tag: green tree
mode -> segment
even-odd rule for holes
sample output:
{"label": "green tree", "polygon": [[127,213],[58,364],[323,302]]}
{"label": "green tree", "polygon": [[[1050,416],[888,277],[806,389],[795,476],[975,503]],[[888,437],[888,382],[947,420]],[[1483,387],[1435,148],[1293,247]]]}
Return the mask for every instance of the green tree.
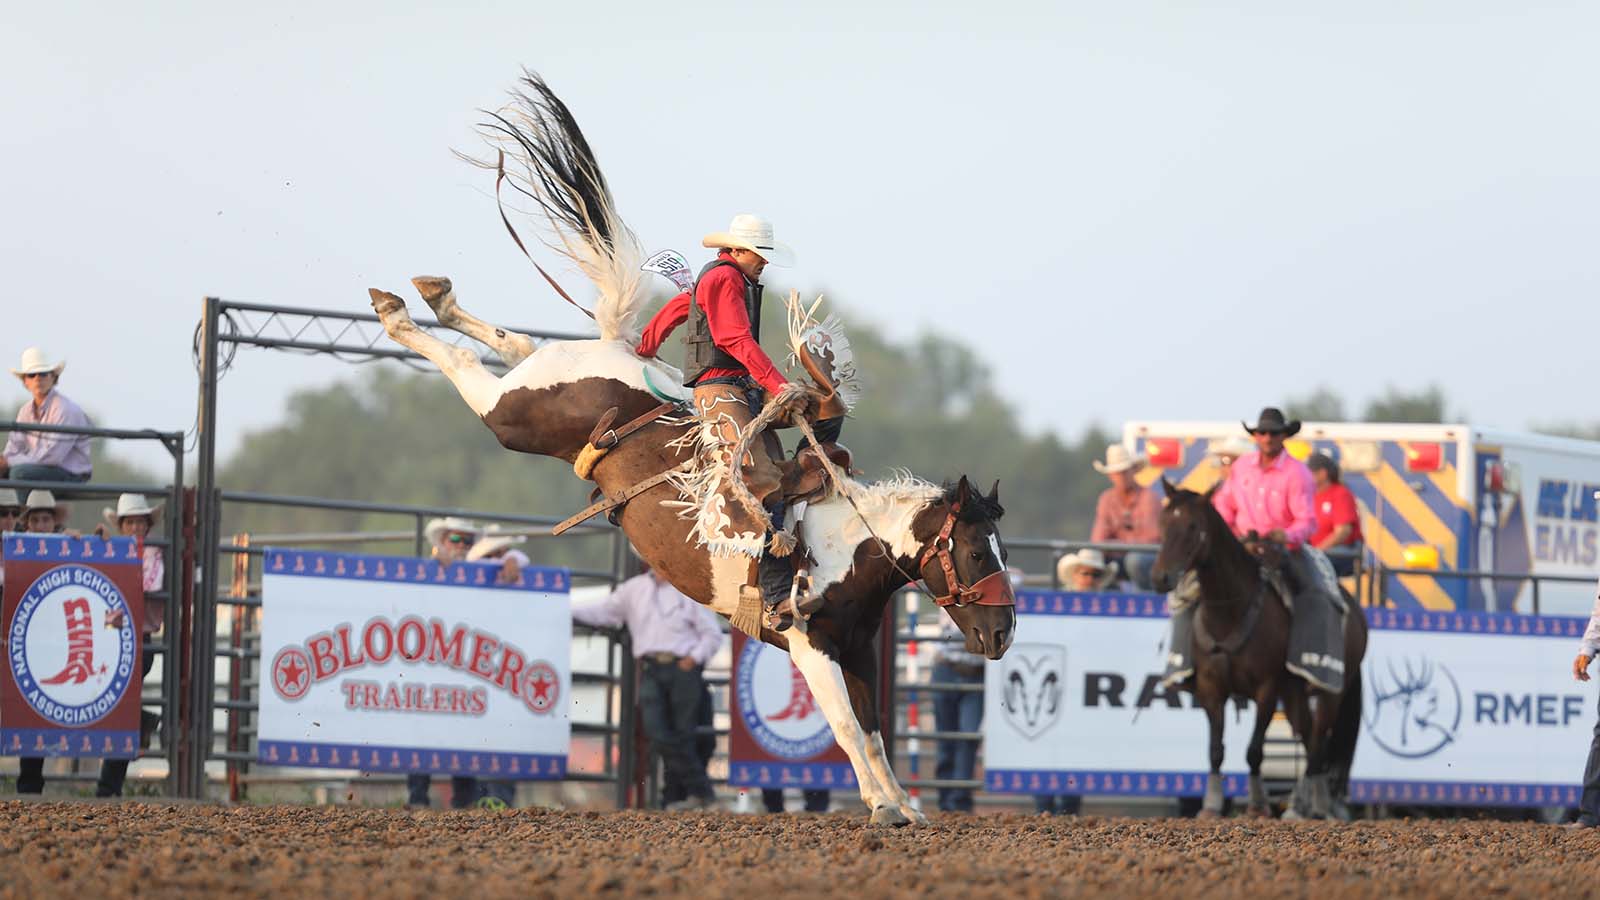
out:
{"label": "green tree", "polygon": [[1292,397],[1286,401],[1284,406],[1285,414],[1291,419],[1324,422],[1339,422],[1345,420],[1345,412],[1343,400],[1334,390],[1326,386],[1320,385],[1308,394],[1300,397]]}
{"label": "green tree", "polygon": [[1389,385],[1382,396],[1368,400],[1361,420],[1368,422],[1401,423],[1443,423],[1446,419],[1446,400],[1442,389],[1435,383],[1419,390],[1409,391]]}

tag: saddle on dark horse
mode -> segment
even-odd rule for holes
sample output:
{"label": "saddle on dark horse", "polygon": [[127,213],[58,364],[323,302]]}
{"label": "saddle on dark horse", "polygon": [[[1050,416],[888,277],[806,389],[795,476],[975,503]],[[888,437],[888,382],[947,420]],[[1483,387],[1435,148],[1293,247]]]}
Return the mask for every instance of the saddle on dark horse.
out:
{"label": "saddle on dark horse", "polygon": [[1240,624],[1230,635],[1211,635],[1198,618],[1198,579],[1186,578],[1171,595],[1172,625],[1163,683],[1167,687],[1193,676],[1196,652],[1236,652],[1248,641],[1260,614],[1260,605],[1275,596],[1288,609],[1291,621],[1285,667],[1318,689],[1339,694],[1344,687],[1345,618],[1350,611],[1331,564],[1320,550],[1306,546],[1291,550],[1275,547],[1262,555],[1263,590],[1253,599]]}

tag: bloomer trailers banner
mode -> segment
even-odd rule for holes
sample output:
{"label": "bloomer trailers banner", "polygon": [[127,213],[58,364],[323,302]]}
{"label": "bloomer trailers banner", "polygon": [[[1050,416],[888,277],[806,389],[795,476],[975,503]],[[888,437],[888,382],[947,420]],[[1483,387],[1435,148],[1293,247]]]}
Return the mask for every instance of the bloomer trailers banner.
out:
{"label": "bloomer trailers banner", "polygon": [[3,537],[5,578],[0,614],[4,624],[7,675],[0,683],[0,754],[15,756],[78,756],[133,759],[138,753],[141,687],[139,622],[144,618],[140,554],[132,538],[101,539],[9,533]]}
{"label": "bloomer trailers banner", "polygon": [[752,639],[735,630],[733,634],[730,703],[729,784],[737,787],[855,788],[854,771],[804,680],[785,651]]}
{"label": "bloomer trailers banner", "polygon": [[[986,665],[984,733],[985,784],[988,791],[1001,793],[1175,796],[1203,794],[1209,757],[1206,720],[1189,694],[1160,687],[1169,622],[1163,596],[1140,594],[1094,594],[1024,590],[1017,593],[1017,639],[1001,660]],[[1244,753],[1254,709],[1249,706],[1238,723],[1230,707],[1223,769],[1225,791],[1238,796],[1246,791]]]}
{"label": "bloomer trailers banner", "polygon": [[1369,609],[1371,635],[1362,673],[1364,685],[1363,725],[1352,774],[1351,799],[1360,802],[1511,806],[1576,806],[1595,717],[1595,688],[1574,681],[1570,668],[1587,621],[1581,618],[1528,616],[1474,612],[1434,612]]}
{"label": "bloomer trailers banner", "polygon": [[269,549],[264,551],[262,659],[268,663],[261,695],[258,758],[263,764],[472,775],[505,779],[564,777],[570,738],[570,579],[565,569],[523,568],[519,585],[496,585],[497,563],[456,563],[446,567],[430,560]]}

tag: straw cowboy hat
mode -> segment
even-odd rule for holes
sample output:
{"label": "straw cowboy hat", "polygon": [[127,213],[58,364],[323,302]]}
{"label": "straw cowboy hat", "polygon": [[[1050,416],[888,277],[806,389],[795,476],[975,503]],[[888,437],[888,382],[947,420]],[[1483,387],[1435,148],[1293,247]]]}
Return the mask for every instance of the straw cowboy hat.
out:
{"label": "straw cowboy hat", "polygon": [[750,250],[758,254],[770,264],[781,267],[791,267],[795,261],[794,253],[787,245],[775,240],[773,227],[770,221],[762,217],[749,214],[741,214],[734,217],[727,230],[708,234],[703,238],[702,245],[708,248],[734,248]]}
{"label": "straw cowboy hat", "polygon": [[37,347],[30,347],[24,350],[18,367],[11,369],[12,374],[20,378],[28,375],[50,372],[59,378],[65,366],[65,362],[49,362],[44,351]]}
{"label": "straw cowboy hat", "polygon": [[467,561],[476,561],[525,542],[527,537],[520,535],[503,534],[499,525],[490,525],[482,534],[478,542],[473,545],[468,552],[466,557]]}
{"label": "straw cowboy hat", "polygon": [[17,493],[14,489],[4,488],[0,490],[0,508],[20,508],[22,505]]}
{"label": "straw cowboy hat", "polygon": [[444,534],[448,532],[463,532],[477,537],[482,534],[482,529],[474,522],[459,517],[449,516],[449,517],[431,519],[424,528],[424,534],[427,541],[431,544],[437,545]]}
{"label": "straw cowboy hat", "polygon": [[1057,564],[1057,576],[1060,583],[1070,589],[1072,575],[1077,569],[1086,568],[1101,571],[1101,576],[1096,583],[1097,588],[1109,585],[1115,574],[1108,566],[1102,552],[1097,549],[1085,548],[1062,557]]}
{"label": "straw cowboy hat", "polygon": [[1247,432],[1253,435],[1260,433],[1277,434],[1289,437],[1298,433],[1302,425],[1300,420],[1287,421],[1281,409],[1273,407],[1265,407],[1259,415],[1257,425],[1253,427],[1241,420],[1241,424]]}
{"label": "straw cowboy hat", "polygon": [[152,506],[143,494],[125,493],[118,496],[116,509],[102,508],[102,515],[107,524],[117,528],[123,518],[135,516],[149,516],[153,523],[163,504],[158,503]]}
{"label": "straw cowboy hat", "polygon": [[36,489],[29,492],[26,503],[22,506],[24,515],[34,510],[43,509],[59,510],[61,507],[51,491],[42,489]]}
{"label": "straw cowboy hat", "polygon": [[1105,474],[1109,474],[1142,468],[1146,463],[1146,459],[1143,455],[1131,454],[1125,446],[1119,443],[1109,444],[1106,451],[1106,459],[1104,463],[1094,459],[1092,464],[1096,471]]}
{"label": "straw cowboy hat", "polygon": [[1255,450],[1254,444],[1246,438],[1237,435],[1233,435],[1223,439],[1214,439],[1208,443],[1208,455],[1216,459],[1227,458],[1236,459]]}

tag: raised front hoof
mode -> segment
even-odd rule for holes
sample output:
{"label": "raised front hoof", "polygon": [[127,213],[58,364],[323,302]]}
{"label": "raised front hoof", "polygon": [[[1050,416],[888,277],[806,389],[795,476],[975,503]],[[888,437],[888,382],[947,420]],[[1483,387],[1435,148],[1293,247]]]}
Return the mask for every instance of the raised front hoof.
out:
{"label": "raised front hoof", "polygon": [[385,325],[389,325],[389,320],[394,319],[395,315],[405,315],[405,302],[388,291],[375,288],[366,288],[366,293],[373,298],[373,310]]}
{"label": "raised front hoof", "polygon": [[896,808],[888,806],[880,806],[873,809],[870,818],[871,824],[880,826],[901,827],[911,824],[911,820]]}
{"label": "raised front hoof", "polygon": [[430,308],[437,310],[450,297],[453,287],[450,278],[427,276],[419,276],[411,279],[412,284]]}

